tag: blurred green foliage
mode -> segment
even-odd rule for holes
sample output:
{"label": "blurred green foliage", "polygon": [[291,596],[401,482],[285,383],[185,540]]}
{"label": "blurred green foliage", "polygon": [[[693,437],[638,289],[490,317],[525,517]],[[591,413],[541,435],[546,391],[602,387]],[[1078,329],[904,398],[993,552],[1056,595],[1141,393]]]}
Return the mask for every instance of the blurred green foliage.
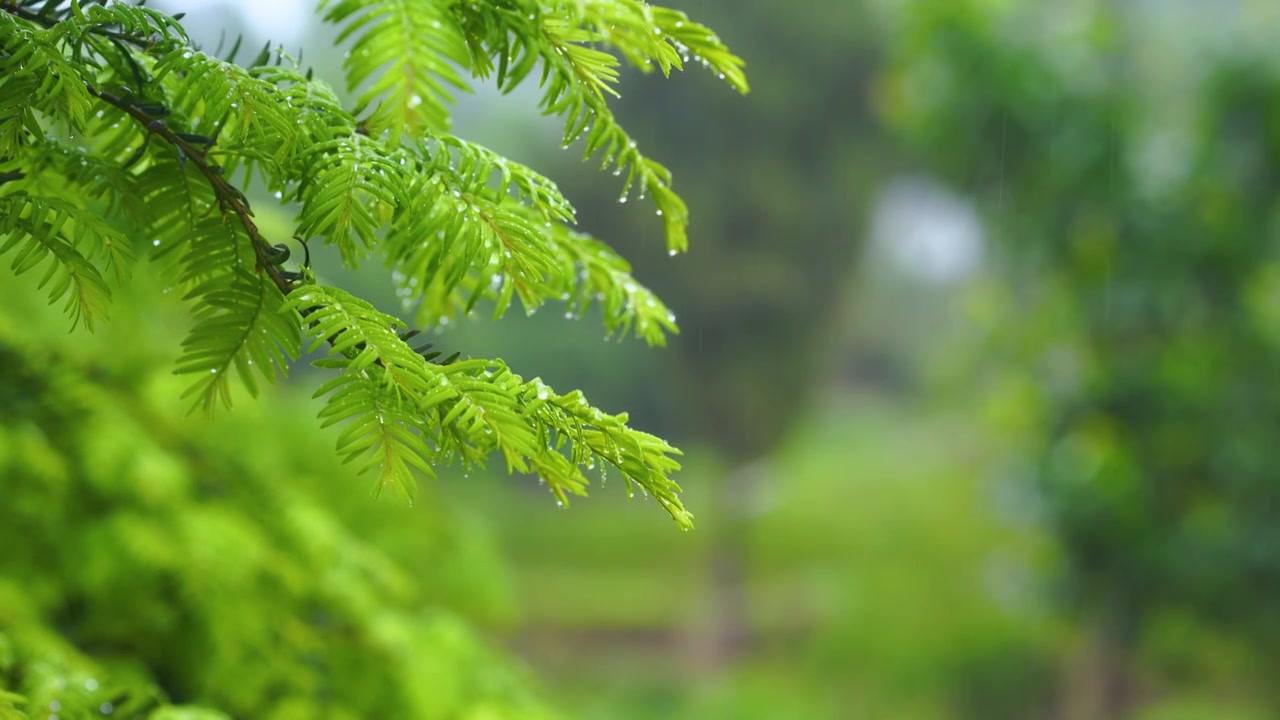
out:
{"label": "blurred green foliage", "polygon": [[[25,281],[5,284],[0,324],[0,472],[6,486],[0,514],[0,686],[27,697],[20,709],[36,715],[178,718],[270,717],[552,718],[529,692],[526,679],[485,638],[485,630],[510,622],[512,607],[495,548],[465,510],[436,501],[407,506],[366,501],[365,484],[335,462],[328,437],[314,429],[315,402],[287,392],[213,420],[191,420],[180,397],[183,382],[170,374],[174,336],[188,323],[176,303],[151,300],[160,287],[142,288],[122,299],[114,322],[94,336],[65,336],[64,325]],[[185,703],[219,709],[206,711],[167,703]]]}
{"label": "blurred green foliage", "polygon": [[1280,492],[1271,452],[1280,431],[1280,361],[1274,325],[1280,147],[1280,68],[1274,51],[1243,40],[1231,48],[1206,48],[1204,36],[1152,33],[1153,8],[1105,3],[914,3],[902,5],[894,18],[900,38],[879,96],[885,117],[921,164],[972,195],[988,221],[1000,283],[984,349],[989,373],[998,385],[1024,384],[1028,411],[1007,430],[1024,437],[1053,527],[1069,560],[1070,595],[1099,622],[1109,651],[1101,669],[1105,697],[1098,712],[1123,714],[1139,700],[1138,673],[1131,654],[1149,639],[1162,611],[1181,612],[1255,642],[1274,643],[1279,626],[1269,600],[1280,591]]}

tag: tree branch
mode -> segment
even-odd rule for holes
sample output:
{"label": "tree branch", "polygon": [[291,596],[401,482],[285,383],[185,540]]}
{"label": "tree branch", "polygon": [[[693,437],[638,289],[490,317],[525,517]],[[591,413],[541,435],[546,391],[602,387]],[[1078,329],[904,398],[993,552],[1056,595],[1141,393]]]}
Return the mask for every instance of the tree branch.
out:
{"label": "tree branch", "polygon": [[86,85],[92,94],[130,116],[148,132],[170,144],[203,175],[211,187],[224,213],[229,210],[235,215],[253,244],[258,268],[266,274],[283,294],[288,295],[294,285],[286,278],[278,265],[273,262],[270,243],[264,239],[252,218],[252,212],[242,192],[225,180],[219,170],[205,159],[206,150],[187,140],[170,128],[162,119],[154,117],[138,106],[119,96],[91,85]]}

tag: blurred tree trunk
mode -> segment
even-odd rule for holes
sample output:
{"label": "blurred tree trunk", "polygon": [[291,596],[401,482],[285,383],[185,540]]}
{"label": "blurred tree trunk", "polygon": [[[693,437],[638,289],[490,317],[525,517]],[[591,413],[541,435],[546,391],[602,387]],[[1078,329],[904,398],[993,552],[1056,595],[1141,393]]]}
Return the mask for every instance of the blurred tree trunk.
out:
{"label": "blurred tree trunk", "polygon": [[1137,682],[1134,676],[1133,654],[1136,626],[1134,613],[1121,602],[1115,602],[1099,612],[1084,645],[1072,660],[1063,682],[1060,712],[1055,715],[1062,720],[1116,720],[1129,717],[1138,700]]}

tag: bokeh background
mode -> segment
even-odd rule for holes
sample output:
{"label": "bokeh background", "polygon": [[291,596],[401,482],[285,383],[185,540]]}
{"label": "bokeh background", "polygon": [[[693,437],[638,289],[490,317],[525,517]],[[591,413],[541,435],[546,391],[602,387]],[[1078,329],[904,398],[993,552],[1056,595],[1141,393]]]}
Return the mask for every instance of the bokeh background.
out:
{"label": "bokeh background", "polygon": [[[617,203],[619,184],[559,145],[559,122],[538,116],[536,87],[504,97],[484,88],[459,99],[454,131],[546,172],[579,207],[582,228],[616,246],[676,313],[683,331],[664,349],[607,341],[594,318],[567,319],[554,310],[434,329],[446,351],[505,358],[518,372],[585,395],[687,451],[681,480],[698,529],[681,534],[655,505],[609,482],[564,510],[532,478],[443,470],[412,510],[369,498],[364,481],[332,469],[332,433],[314,432],[304,382],[242,406],[212,427],[228,439],[270,424],[291,448],[253,471],[281,478],[301,474],[317,513],[404,572],[395,603],[433,606],[452,619],[417,653],[440,674],[463,655],[455,624],[489,652],[512,655],[548,704],[579,718],[877,718],[1236,720],[1277,717],[1280,628],[1280,49],[1280,5],[1270,0],[814,0],[792,3],[672,0],[746,58],[753,92],[743,99],[698,67],[671,79],[627,73],[617,113],[654,158],[669,165],[692,211],[691,252],[669,258],[651,207]],[[341,56],[305,1],[180,4],[195,35],[214,46],[220,28],[300,48],[321,77],[340,78]],[[339,274],[335,257],[317,254],[317,272],[404,315],[381,267]],[[92,345],[132,338],[128,361],[161,367],[177,330],[128,328]],[[290,211],[260,204],[265,226],[287,236]]]}

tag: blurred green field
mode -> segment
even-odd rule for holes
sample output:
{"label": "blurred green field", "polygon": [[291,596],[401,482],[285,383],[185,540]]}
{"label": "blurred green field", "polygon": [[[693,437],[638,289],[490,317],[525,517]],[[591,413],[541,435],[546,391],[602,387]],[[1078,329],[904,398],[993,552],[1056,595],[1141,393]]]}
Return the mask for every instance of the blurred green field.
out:
{"label": "blurred green field", "polygon": [[[450,493],[468,505],[492,508],[494,528],[510,564],[521,627],[515,645],[532,664],[562,681],[589,717],[771,717],[778,707],[813,707],[793,717],[950,717],[950,707],[968,693],[1001,695],[1011,673],[1023,688],[1046,680],[1054,644],[1064,633],[1042,589],[1054,561],[1053,545],[1013,480],[999,474],[1002,447],[962,413],[904,406],[893,399],[851,392],[833,394],[776,454],[746,470],[759,480],[732,508],[742,526],[746,572],[740,588],[747,626],[743,654],[727,667],[707,666],[721,602],[711,545],[724,530],[725,517],[704,510],[694,533],[675,534],[640,496],[628,501],[621,489],[605,486],[566,510],[501,484],[471,480],[451,485]],[[696,448],[683,479],[692,508],[717,508],[708,490],[719,472]],[[1005,699],[1011,716],[1026,698],[1015,694]],[[755,699],[747,688],[775,698]]]}

